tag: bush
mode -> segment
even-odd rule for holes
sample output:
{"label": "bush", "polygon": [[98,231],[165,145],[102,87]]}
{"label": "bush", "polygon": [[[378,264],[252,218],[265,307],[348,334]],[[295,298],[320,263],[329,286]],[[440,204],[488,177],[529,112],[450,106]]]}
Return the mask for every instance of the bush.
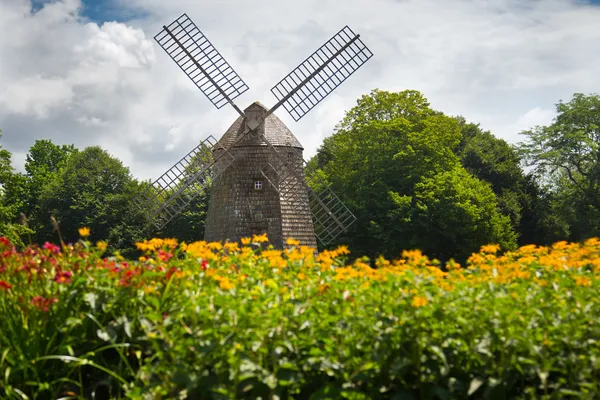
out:
{"label": "bush", "polygon": [[82,240],[72,245],[57,246],[49,243],[19,252],[5,239],[0,240],[0,342],[1,398],[43,398],[224,399],[230,398],[363,399],[535,398],[596,397],[600,392],[598,377],[600,358],[599,301],[600,241],[593,238],[581,245],[561,242],[549,247],[528,246],[497,256],[498,246],[486,246],[470,257],[466,269],[450,261],[445,272],[418,251],[404,252],[401,259],[391,262],[380,257],[371,267],[364,258],[346,266],[346,247],[314,255],[314,251],[290,241],[288,250],[260,249],[267,237],[257,236],[244,240],[245,245],[197,242],[187,245],[171,239],[154,239],[137,245],[146,254],[137,261],[126,261],[118,255],[102,257],[107,245]]}

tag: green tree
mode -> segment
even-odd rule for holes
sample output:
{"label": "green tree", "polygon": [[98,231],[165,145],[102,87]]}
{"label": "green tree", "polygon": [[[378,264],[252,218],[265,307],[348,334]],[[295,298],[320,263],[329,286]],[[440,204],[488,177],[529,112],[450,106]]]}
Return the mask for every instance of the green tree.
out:
{"label": "green tree", "polygon": [[18,223],[19,211],[19,204],[18,200],[22,197],[24,190],[24,179],[22,179],[22,175],[14,172],[11,163],[12,154],[0,145],[0,236],[6,237],[14,244],[18,246],[23,246],[23,236],[33,232],[22,224]]}
{"label": "green tree", "polygon": [[506,249],[514,248],[517,233],[511,228],[510,218],[499,211],[496,197],[489,184],[476,178],[461,167],[457,167],[453,170],[441,172],[430,178],[425,178],[415,186],[414,195],[410,212],[412,233],[411,238],[413,246],[419,248],[427,254],[433,255],[443,260],[448,260],[451,256],[463,261],[483,244],[496,242]]}
{"label": "green tree", "polygon": [[[322,174],[357,216],[357,221],[342,240],[350,244],[355,253],[373,255],[380,254],[397,257],[401,250],[416,247],[429,250],[429,255],[447,258],[461,256],[463,250],[456,248],[467,240],[480,245],[490,242],[500,242],[509,247],[514,247],[514,236],[497,210],[497,203],[492,191],[474,177],[467,180],[476,187],[468,189],[453,176],[468,176],[455,152],[461,140],[461,127],[458,120],[431,109],[426,99],[418,91],[406,91],[395,93],[376,90],[362,97],[336,128],[336,133],[325,140],[309,167]],[[463,222],[472,225],[448,230],[444,243],[453,243],[455,251],[449,250],[453,245],[430,246],[437,239],[423,228],[426,220],[439,212],[435,204],[430,204],[427,193],[454,193],[446,198],[445,202],[464,200],[477,211],[468,211],[501,225],[488,230],[491,235],[481,236],[473,224],[481,219],[472,218]],[[442,227],[455,221],[441,213],[439,221],[432,221]],[[458,238],[470,231],[471,238]],[[437,190],[433,190],[432,185],[441,185]],[[483,206],[482,196],[489,205]],[[456,204],[456,211],[462,206]]]}
{"label": "green tree", "polygon": [[28,217],[30,227],[36,232],[36,241],[49,240],[49,233],[51,225],[47,215],[40,213],[40,201],[41,195],[45,187],[59,175],[61,169],[65,167],[70,157],[78,151],[73,145],[59,145],[55,144],[50,140],[37,140],[30,148],[26,157],[25,168],[25,177],[26,188],[19,211]]}
{"label": "green tree", "polygon": [[207,190],[200,195],[194,198],[186,208],[172,219],[168,224],[159,231],[155,232],[155,236],[164,237],[173,237],[185,242],[190,243],[196,241],[203,240],[204,236],[207,207],[210,190]]}
{"label": "green tree", "polygon": [[526,175],[521,168],[521,158],[517,149],[502,139],[496,137],[488,131],[483,131],[478,124],[467,123],[463,117],[458,117],[462,135],[460,144],[456,147],[456,153],[460,158],[462,165],[476,177],[490,184],[496,196],[501,213],[510,217],[512,227],[518,234],[518,240],[521,245],[533,243],[540,244],[547,244],[567,237],[566,226],[557,220],[556,210],[552,205],[551,197],[543,188],[539,186],[534,177]]}
{"label": "green tree", "polygon": [[[63,238],[71,242],[78,238],[78,228],[85,226],[91,228],[93,240],[107,240],[113,249],[131,248],[133,241],[142,239],[144,233],[142,229],[143,219],[141,213],[134,205],[132,199],[138,191],[138,183],[130,174],[128,169],[118,160],[112,157],[105,151],[98,147],[88,147],[82,151],[74,152],[57,176],[44,186],[39,200],[40,214],[43,219],[49,220],[50,216],[54,216],[58,221]],[[43,233],[49,236],[53,233],[47,228]]]}
{"label": "green tree", "polygon": [[577,92],[569,102],[560,101],[556,106],[557,116],[550,125],[535,127],[522,133],[527,139],[519,146],[526,164],[534,168],[535,173],[548,184],[558,202],[563,216],[570,223],[570,240],[580,240],[587,237],[600,235],[600,96],[595,94],[585,95]]}

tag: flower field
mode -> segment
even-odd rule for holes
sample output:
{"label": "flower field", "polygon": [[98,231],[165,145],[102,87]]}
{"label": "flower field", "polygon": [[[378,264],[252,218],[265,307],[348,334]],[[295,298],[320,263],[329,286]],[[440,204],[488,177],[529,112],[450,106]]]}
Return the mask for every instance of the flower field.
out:
{"label": "flower field", "polygon": [[82,230],[83,239],[72,245],[49,244],[17,251],[4,237],[0,241],[0,398],[19,399],[131,398],[136,399],[333,399],[598,398],[600,394],[600,240],[591,239],[582,244],[557,243],[549,247],[528,246],[500,255],[498,246],[485,246],[464,265],[449,262],[445,271],[418,251],[405,251],[398,260],[358,260],[349,264],[347,247],[318,253],[291,240],[284,251],[267,248],[265,235],[244,239],[241,245],[198,242],[187,244],[170,239],[153,239],[136,245],[145,254],[134,262],[106,253],[106,243],[85,241],[89,231]]}

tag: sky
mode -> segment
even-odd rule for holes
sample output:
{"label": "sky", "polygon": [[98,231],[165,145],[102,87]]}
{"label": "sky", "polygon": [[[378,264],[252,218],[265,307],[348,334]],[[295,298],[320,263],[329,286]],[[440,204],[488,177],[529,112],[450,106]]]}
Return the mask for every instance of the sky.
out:
{"label": "sky", "polygon": [[122,161],[138,179],[155,179],[210,134],[218,139],[238,116],[230,106],[217,110],[153,40],[154,35],[185,11],[251,88],[235,100],[242,109],[257,100],[269,107],[277,102],[269,89],[346,24],[352,27],[375,56],[300,121],[296,123],[282,108],[276,113],[296,135],[305,148],[305,159],[310,158],[359,97],[375,89],[394,91],[412,89],[421,91],[434,108],[450,115],[460,115],[513,144],[522,140],[521,131],[553,121],[557,101],[568,101],[574,93],[600,93],[600,0],[300,0],[0,0],[0,130],[0,145],[12,152],[14,168],[22,172],[27,150],[37,139],[49,139],[58,144],[74,144],[78,149],[97,144]]}

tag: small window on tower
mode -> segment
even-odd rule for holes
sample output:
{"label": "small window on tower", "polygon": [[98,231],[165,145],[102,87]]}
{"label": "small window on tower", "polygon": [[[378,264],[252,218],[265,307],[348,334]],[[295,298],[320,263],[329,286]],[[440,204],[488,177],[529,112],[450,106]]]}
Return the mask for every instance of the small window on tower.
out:
{"label": "small window on tower", "polygon": [[294,154],[292,152],[288,152],[287,157],[287,159],[288,163],[292,163],[294,159]]}
{"label": "small window on tower", "polygon": [[263,188],[263,182],[258,180],[254,182],[254,189],[257,190],[262,190]]}

